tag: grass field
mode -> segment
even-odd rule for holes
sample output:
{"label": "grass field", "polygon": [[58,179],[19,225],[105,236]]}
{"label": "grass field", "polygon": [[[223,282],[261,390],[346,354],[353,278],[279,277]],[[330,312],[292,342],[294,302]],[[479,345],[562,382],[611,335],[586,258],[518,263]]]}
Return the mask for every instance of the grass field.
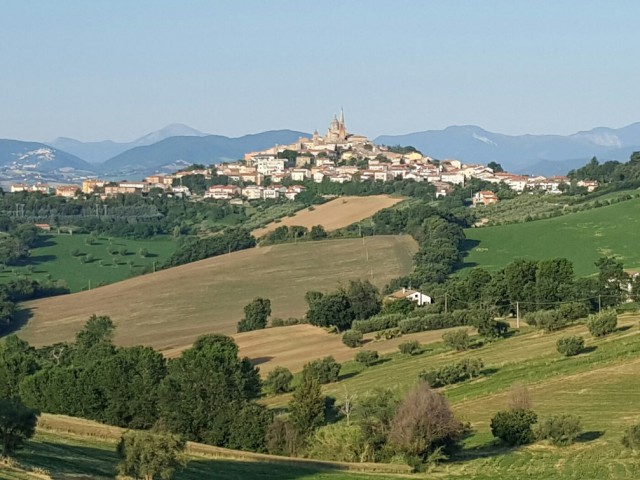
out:
{"label": "grass field", "polygon": [[[138,274],[145,268],[153,270],[154,263],[159,266],[172,254],[176,247],[175,242],[167,237],[161,237],[149,240],[134,240],[115,238],[99,237],[91,246],[86,243],[90,235],[78,234],[47,234],[41,236],[40,245],[31,250],[31,254],[25,265],[6,267],[0,274],[0,282],[7,282],[22,275],[27,275],[36,279],[50,278],[54,280],[64,280],[73,293],[96,286],[117,282]],[[90,254],[94,259],[84,264],[80,261]],[[142,257],[139,253],[141,249],[146,249],[148,253],[146,257]],[[108,252],[108,248],[122,252],[112,255]],[[74,256],[70,253],[76,249],[83,255]]]}
{"label": "grass field", "polygon": [[321,225],[328,231],[336,230],[369,217],[382,209],[390,207],[405,199],[401,197],[392,197],[383,195],[358,197],[348,196],[337,198],[318,206],[314,206],[313,210],[308,209],[300,210],[293,216],[284,218],[277,222],[273,222],[262,228],[256,229],[252,233],[255,237],[259,238],[281,226],[301,226],[309,228],[316,225]]}
{"label": "grass field", "polygon": [[418,247],[410,236],[379,236],[362,239],[344,239],[281,245],[251,249],[209,259],[135,278],[89,291],[24,303],[23,307],[31,317],[17,334],[34,345],[48,345],[59,341],[70,340],[91,314],[109,315],[117,326],[114,341],[124,345],[145,344],[161,350],[179,349],[190,345],[198,335],[214,332],[232,334],[243,314],[243,306],[258,296],[270,298],[274,317],[300,317],[306,312],[305,293],[310,290],[331,290],[351,279],[368,278],[380,288],[395,277],[408,273],[412,267],[412,257]]}
{"label": "grass field", "polygon": [[640,197],[634,199],[608,206],[554,218],[524,223],[469,229],[465,231],[468,246],[472,246],[464,260],[466,266],[481,266],[490,270],[502,268],[516,258],[545,259],[564,257],[572,261],[577,275],[587,275],[597,272],[594,262],[600,257],[606,255],[614,255],[623,261],[626,268],[636,268],[640,266],[640,249],[636,248],[640,241]]}

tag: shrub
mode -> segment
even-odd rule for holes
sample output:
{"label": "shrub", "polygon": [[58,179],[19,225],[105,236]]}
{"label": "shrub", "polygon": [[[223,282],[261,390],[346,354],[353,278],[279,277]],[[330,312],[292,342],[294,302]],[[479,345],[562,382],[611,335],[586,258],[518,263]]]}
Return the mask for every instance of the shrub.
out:
{"label": "shrub", "polygon": [[582,318],[587,317],[589,313],[589,309],[584,303],[576,302],[572,302],[565,304],[561,305],[558,309],[558,314],[564,318],[569,321],[573,321]]}
{"label": "shrub", "polygon": [[348,330],[343,334],[342,339],[343,343],[347,346],[353,348],[358,347],[362,344],[363,335],[360,331],[356,330]]}
{"label": "shrub", "polygon": [[622,445],[627,448],[635,450],[640,450],[640,424],[635,424],[628,426],[622,438]]}
{"label": "shrub", "polygon": [[489,318],[487,319],[483,319],[479,322],[474,324],[478,330],[478,334],[486,339],[492,340],[505,336],[510,328],[508,323],[503,321],[497,321]]}
{"label": "shrub", "polygon": [[604,336],[615,331],[617,327],[617,313],[613,310],[605,310],[603,311],[589,316],[587,322],[587,327],[592,335],[596,337]]}
{"label": "shrub", "polygon": [[379,340],[383,339],[388,340],[395,338],[401,337],[403,335],[402,334],[398,328],[392,328],[394,329],[389,329],[376,333],[375,338],[375,340]]}
{"label": "shrub", "polygon": [[352,325],[352,329],[365,333],[374,332],[397,327],[399,322],[406,316],[396,313],[391,314],[376,315],[366,320],[355,320]]}
{"label": "shrub", "polygon": [[471,341],[467,329],[458,329],[453,331],[445,333],[442,337],[445,344],[446,345],[458,351],[466,350],[469,346]]}
{"label": "shrub", "polygon": [[269,394],[274,395],[291,391],[291,385],[293,378],[293,376],[289,369],[279,366],[270,372],[264,382],[265,389]]}
{"label": "shrub", "polygon": [[271,319],[271,327],[279,327],[295,325],[302,323],[303,323],[300,319],[292,317],[286,318],[288,319],[284,319],[277,317]]}
{"label": "shrub", "polygon": [[419,353],[420,349],[420,343],[417,341],[406,341],[408,342],[401,343],[398,348],[399,348],[399,351],[403,354],[413,355]]}
{"label": "shrub", "polygon": [[560,315],[557,310],[540,310],[538,311],[529,313],[525,316],[525,320],[528,324],[533,325],[547,332],[551,332],[562,328],[568,324],[568,320]]}
{"label": "shrub", "polygon": [[580,336],[566,336],[558,339],[556,343],[556,347],[558,352],[565,356],[572,356],[576,355],[581,352],[584,347],[584,339]]}
{"label": "shrub", "polygon": [[320,360],[316,360],[308,363],[303,367],[302,375],[303,373],[303,378],[310,377],[316,378],[319,384],[324,384],[337,381],[340,373],[341,365],[335,361],[335,360],[332,356],[328,356]]}
{"label": "shrub", "polygon": [[379,355],[377,351],[365,350],[361,350],[356,354],[355,361],[362,364],[366,366],[370,366],[375,364],[379,359]]}
{"label": "shrub", "polygon": [[531,410],[520,409],[512,410],[500,411],[492,418],[490,426],[493,436],[512,446],[521,445],[530,443],[535,439],[532,427],[537,421],[537,414]]}
{"label": "shrub", "polygon": [[550,440],[553,445],[560,446],[566,446],[574,443],[579,434],[583,431],[580,422],[580,418],[576,416],[568,414],[561,414],[552,416],[545,419],[539,424],[536,430],[536,437],[541,440]]}
{"label": "shrub", "polygon": [[437,388],[452,384],[459,383],[472,378],[479,376],[484,365],[480,358],[468,358],[456,363],[443,366],[439,368],[421,372],[418,377],[424,380],[433,388]]}

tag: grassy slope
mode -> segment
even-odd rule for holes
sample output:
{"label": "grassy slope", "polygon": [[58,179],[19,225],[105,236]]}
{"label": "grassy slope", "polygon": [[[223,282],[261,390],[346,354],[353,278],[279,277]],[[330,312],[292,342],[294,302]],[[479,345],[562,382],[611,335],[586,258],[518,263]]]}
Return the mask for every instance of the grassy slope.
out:
{"label": "grassy slope", "polygon": [[25,303],[24,307],[33,316],[17,334],[34,345],[42,345],[71,339],[92,313],[110,315],[117,327],[116,342],[127,345],[143,344],[162,349],[175,349],[190,345],[198,335],[214,332],[229,334],[235,333],[237,323],[243,315],[243,306],[258,296],[271,299],[274,317],[302,316],[306,310],[305,293],[310,290],[331,290],[350,279],[369,278],[380,287],[395,277],[407,273],[412,267],[412,256],[416,249],[415,241],[407,236],[380,236],[361,239],[344,239],[281,245],[251,249],[213,258],[139,277],[86,292]]}
{"label": "grassy slope", "polygon": [[[90,282],[92,287],[102,284],[114,283],[128,278],[145,267],[153,268],[154,261],[159,266],[175,251],[175,242],[165,236],[150,240],[132,240],[117,238],[110,241],[107,237],[101,237],[92,245],[87,245],[85,241],[89,235],[77,234],[48,234],[42,236],[41,245],[31,250],[31,256],[25,266],[7,267],[0,275],[0,282],[7,282],[27,273],[29,266],[33,268],[32,278],[42,279],[49,275],[55,280],[64,280],[73,293],[88,288]],[[85,254],[93,254],[94,260],[90,263],[81,263],[79,257],[72,257],[71,252],[76,249]],[[125,256],[118,255],[114,256],[110,255],[107,250],[111,246],[118,250],[126,248],[127,252]],[[149,256],[143,258],[138,254],[141,248],[147,248]],[[128,264],[133,261],[133,268]]]}
{"label": "grassy slope", "polygon": [[624,262],[625,266],[631,268],[640,266],[640,250],[636,247],[640,241],[640,199],[638,198],[609,206],[549,219],[517,224],[469,229],[465,232],[469,242],[479,242],[469,253],[465,260],[466,265],[478,265],[491,270],[499,269],[517,258],[544,259],[565,257],[573,261],[577,275],[586,275],[596,272],[594,262],[602,255],[616,255]]}

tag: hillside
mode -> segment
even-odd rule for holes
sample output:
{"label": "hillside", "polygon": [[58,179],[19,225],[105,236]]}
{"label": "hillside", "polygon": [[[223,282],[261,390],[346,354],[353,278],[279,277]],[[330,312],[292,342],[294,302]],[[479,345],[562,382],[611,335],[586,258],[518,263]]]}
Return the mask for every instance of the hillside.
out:
{"label": "hillside", "polygon": [[47,173],[63,169],[88,171],[92,171],[93,167],[82,159],[68,153],[41,143],[33,142],[26,142],[14,140],[0,139],[0,168],[14,170],[16,174],[20,171],[31,172],[45,172]]}
{"label": "hillside", "polygon": [[285,217],[262,228],[257,229],[251,232],[257,239],[281,226],[302,226],[309,229],[316,225],[321,225],[328,231],[336,230],[367,218],[371,216],[381,209],[388,208],[405,199],[398,197],[392,197],[384,195],[358,197],[352,196],[339,197],[312,209],[301,210],[291,217]]}
{"label": "hillside", "polygon": [[138,277],[89,291],[24,303],[24,307],[31,318],[17,334],[34,345],[48,345],[59,341],[70,340],[91,314],[109,315],[117,326],[115,341],[124,345],[144,344],[163,350],[188,346],[201,334],[214,332],[233,334],[243,314],[243,306],[258,296],[270,298],[274,317],[300,317],[306,312],[305,293],[310,290],[330,290],[349,279],[368,278],[380,288],[393,278],[408,273],[412,267],[412,257],[417,248],[415,241],[407,236],[379,236],[362,239],[348,239],[280,245],[250,249]]}
{"label": "hillside", "polygon": [[637,247],[640,240],[640,198],[630,200],[612,205],[538,221],[498,226],[469,229],[465,231],[468,246],[472,246],[464,260],[466,266],[480,266],[494,271],[505,266],[515,258],[546,259],[565,257],[572,261],[577,275],[588,275],[596,272],[595,261],[600,257],[606,255],[614,255],[624,262],[625,268],[634,268],[640,266],[640,252]]}
{"label": "hillside", "polygon": [[141,178],[147,175],[161,171],[170,171],[178,167],[195,163],[210,164],[241,159],[245,153],[272,147],[277,144],[289,144],[306,135],[302,132],[287,130],[276,130],[234,138],[217,135],[195,136],[175,136],[161,140],[150,145],[140,146],[130,149],[102,163],[99,167],[103,174],[126,176],[130,179]]}

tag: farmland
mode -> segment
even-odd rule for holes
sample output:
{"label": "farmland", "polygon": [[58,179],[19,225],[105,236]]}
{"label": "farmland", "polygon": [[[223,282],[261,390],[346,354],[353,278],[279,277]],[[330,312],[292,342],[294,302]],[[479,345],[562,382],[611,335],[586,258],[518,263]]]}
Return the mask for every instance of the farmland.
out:
{"label": "farmland", "polygon": [[491,270],[496,270],[505,266],[516,258],[524,258],[540,260],[562,257],[567,258],[573,262],[576,274],[580,276],[596,273],[595,261],[601,256],[614,255],[622,261],[627,268],[634,268],[640,266],[640,252],[636,247],[640,241],[640,197],[634,199],[608,206],[548,219],[530,222],[470,229],[466,230],[467,245],[471,248],[464,260],[466,266],[479,266]]}
{"label": "farmland", "polygon": [[370,217],[378,211],[393,206],[404,199],[400,197],[392,197],[384,195],[366,196],[360,197],[350,196],[340,197],[310,209],[301,210],[293,216],[283,218],[279,221],[273,222],[262,228],[256,229],[252,233],[257,239],[281,226],[302,226],[310,229],[313,225],[321,225],[328,231],[335,230]]}
{"label": "farmland", "polygon": [[243,306],[258,296],[270,298],[274,317],[300,317],[306,312],[305,293],[310,290],[331,290],[350,279],[368,278],[380,288],[393,278],[408,272],[412,269],[412,257],[417,247],[413,239],[407,236],[379,236],[362,239],[346,239],[262,247],[233,253],[150,274],[80,293],[27,302],[22,306],[31,317],[17,335],[35,345],[48,345],[59,341],[70,340],[91,314],[109,315],[116,325],[115,342],[125,345],[145,344],[161,350],[179,349],[189,346],[197,336],[207,333],[235,334],[237,323],[243,315]]}
{"label": "farmland", "polygon": [[[120,281],[145,271],[152,271],[155,265],[160,265],[172,254],[176,247],[175,241],[167,237],[159,237],[149,240],[136,240],[117,238],[98,237],[90,242],[90,236],[82,234],[47,234],[40,237],[38,246],[33,249],[25,265],[6,267],[0,271],[0,282],[7,282],[22,275],[27,275],[35,279],[44,279],[63,280],[72,292]],[[144,256],[139,253],[146,251]]]}

